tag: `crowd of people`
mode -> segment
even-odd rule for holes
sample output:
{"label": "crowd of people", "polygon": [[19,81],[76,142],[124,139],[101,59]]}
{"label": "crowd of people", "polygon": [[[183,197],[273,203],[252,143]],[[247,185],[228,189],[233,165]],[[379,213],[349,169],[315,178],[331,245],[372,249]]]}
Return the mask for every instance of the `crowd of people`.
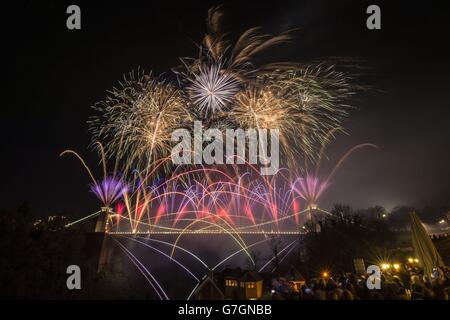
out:
{"label": "crowd of people", "polygon": [[450,268],[443,269],[437,277],[432,277],[424,276],[422,270],[416,267],[407,267],[399,271],[383,272],[380,278],[380,289],[369,289],[367,282],[367,276],[361,276],[351,273],[341,274],[335,277],[331,276],[310,279],[305,282],[297,296],[301,300],[450,300]]}

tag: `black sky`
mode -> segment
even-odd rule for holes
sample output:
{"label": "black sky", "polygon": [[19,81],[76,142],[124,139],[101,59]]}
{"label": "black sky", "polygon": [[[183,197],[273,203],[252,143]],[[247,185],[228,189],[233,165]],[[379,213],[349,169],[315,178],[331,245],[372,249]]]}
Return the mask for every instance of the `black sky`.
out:
{"label": "black sky", "polygon": [[[271,51],[271,57],[281,60],[304,61],[332,56],[342,56],[365,61],[362,65],[370,67],[362,79],[375,89],[360,95],[353,103],[359,108],[353,111],[346,125],[349,136],[341,135],[329,150],[330,162],[323,168],[325,173],[346,149],[357,143],[370,142],[380,145],[380,150],[366,150],[354,155],[341,169],[323,200],[323,205],[328,208],[335,202],[348,203],[357,208],[378,204],[391,208],[403,204],[423,206],[428,204],[438,206],[449,205],[450,152],[449,53],[448,47],[450,16],[448,9],[439,2],[429,1],[421,5],[405,1],[279,1],[270,2],[254,1],[131,1],[116,3],[109,1],[26,1],[12,5],[2,5],[2,75],[4,80],[1,111],[2,182],[0,191],[3,208],[14,208],[27,199],[39,213],[64,212],[82,214],[94,210],[98,205],[88,190],[89,179],[76,161],[69,158],[59,159],[58,154],[66,148],[78,149],[94,167],[97,157],[86,148],[90,142],[86,121],[92,113],[91,105],[105,97],[105,90],[112,88],[123,74],[138,67],[160,73],[176,65],[180,56],[197,56],[196,46],[205,31],[204,23],[208,7],[225,2],[226,24],[232,35],[256,25],[262,25],[266,31],[275,33],[294,28],[301,28],[296,40],[285,48]],[[367,6],[373,3],[380,5],[382,12],[382,30],[368,31],[365,26]],[[82,9],[82,31],[66,30],[66,6],[77,3]]]}

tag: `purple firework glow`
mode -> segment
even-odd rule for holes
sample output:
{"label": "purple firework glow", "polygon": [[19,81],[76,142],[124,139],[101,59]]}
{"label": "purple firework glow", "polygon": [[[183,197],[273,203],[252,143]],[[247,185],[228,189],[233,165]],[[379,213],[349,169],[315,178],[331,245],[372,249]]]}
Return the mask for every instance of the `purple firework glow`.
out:
{"label": "purple firework glow", "polygon": [[329,185],[328,181],[321,181],[318,177],[307,174],[306,178],[299,178],[293,183],[292,188],[295,192],[299,194],[299,196],[307,202],[310,207],[316,206],[320,197],[323,193],[328,187]]}
{"label": "purple firework glow", "polygon": [[114,177],[107,177],[102,180],[91,185],[91,191],[96,195],[98,199],[100,199],[104,205],[108,207],[115,202],[121,198],[128,190],[128,186],[121,178]]}

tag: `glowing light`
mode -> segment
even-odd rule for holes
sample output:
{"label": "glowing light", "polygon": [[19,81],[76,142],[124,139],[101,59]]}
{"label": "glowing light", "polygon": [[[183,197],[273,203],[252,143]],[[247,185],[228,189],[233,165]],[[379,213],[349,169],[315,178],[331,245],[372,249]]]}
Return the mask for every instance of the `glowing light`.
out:
{"label": "glowing light", "polygon": [[382,270],[389,270],[391,267],[392,266],[388,263],[382,263],[381,266]]}

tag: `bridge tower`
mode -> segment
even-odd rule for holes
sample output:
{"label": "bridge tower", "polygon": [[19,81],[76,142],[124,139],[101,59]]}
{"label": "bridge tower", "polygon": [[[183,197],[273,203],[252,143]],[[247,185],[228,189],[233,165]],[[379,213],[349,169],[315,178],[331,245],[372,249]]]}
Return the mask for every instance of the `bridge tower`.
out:
{"label": "bridge tower", "polygon": [[323,219],[323,214],[319,211],[319,207],[315,204],[311,204],[306,208],[308,209],[307,214],[308,215],[307,222],[309,231],[317,232],[321,232],[321,227],[319,222]]}
{"label": "bridge tower", "polygon": [[95,232],[109,232],[110,222],[110,218],[113,213],[112,209],[109,207],[102,207],[98,218],[96,224],[95,228]]}
{"label": "bridge tower", "polygon": [[97,272],[101,272],[105,270],[111,260],[112,254],[113,244],[109,235],[110,227],[110,223],[111,217],[113,213],[112,209],[108,207],[102,207],[101,211],[96,223],[95,229],[95,233],[103,233],[103,237],[101,246]]}

